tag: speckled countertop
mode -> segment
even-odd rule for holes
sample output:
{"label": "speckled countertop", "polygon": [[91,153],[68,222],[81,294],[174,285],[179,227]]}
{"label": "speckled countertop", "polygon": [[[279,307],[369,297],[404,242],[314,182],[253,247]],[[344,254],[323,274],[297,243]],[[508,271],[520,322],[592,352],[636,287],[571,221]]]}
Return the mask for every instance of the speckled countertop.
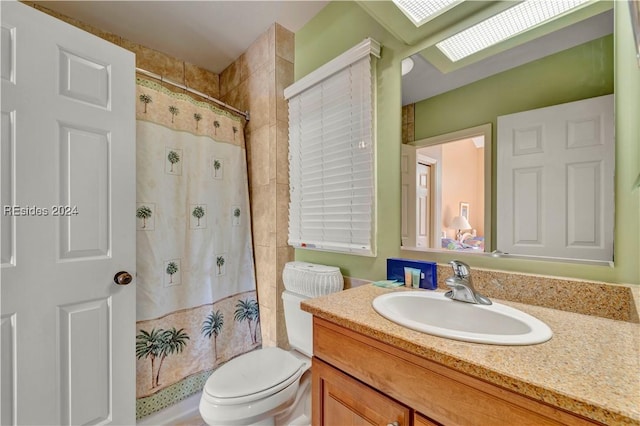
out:
{"label": "speckled countertop", "polygon": [[378,315],[371,306],[371,302],[376,296],[392,291],[406,291],[402,288],[391,290],[367,285],[302,302],[302,308],[314,315],[427,359],[522,394],[606,424],[640,424],[640,324],[614,320],[501,300],[494,300],[521,310],[545,322],[553,331],[554,335],[550,341],[541,344],[528,346],[498,346],[462,342],[429,335],[402,327]]}

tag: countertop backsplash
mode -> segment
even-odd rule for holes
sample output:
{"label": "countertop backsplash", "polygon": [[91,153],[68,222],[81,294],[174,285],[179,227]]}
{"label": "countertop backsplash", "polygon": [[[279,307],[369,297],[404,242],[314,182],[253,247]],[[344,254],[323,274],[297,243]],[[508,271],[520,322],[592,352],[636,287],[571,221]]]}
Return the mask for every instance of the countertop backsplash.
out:
{"label": "countertop backsplash", "polygon": [[[640,323],[639,313],[640,307],[640,286],[623,285],[594,282],[547,276],[472,268],[472,274],[473,284],[476,290],[487,297],[516,302],[616,320],[636,323]],[[444,280],[452,274],[450,265],[438,264],[438,289],[447,290]],[[372,282],[369,280],[344,276],[345,289],[361,286]]]}

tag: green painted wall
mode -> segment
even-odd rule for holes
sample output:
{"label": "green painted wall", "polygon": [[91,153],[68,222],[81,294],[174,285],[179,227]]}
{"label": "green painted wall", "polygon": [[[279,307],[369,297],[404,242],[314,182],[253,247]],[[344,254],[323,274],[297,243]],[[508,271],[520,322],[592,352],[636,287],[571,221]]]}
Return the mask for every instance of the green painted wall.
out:
{"label": "green painted wall", "polygon": [[[447,253],[427,253],[400,251],[400,190],[401,87],[400,62],[403,57],[415,53],[415,49],[400,43],[354,2],[333,2],[328,5],[295,35],[295,79],[297,80],[369,36],[383,44],[382,57],[377,64],[377,215],[377,257],[373,258],[296,249],[295,259],[340,266],[344,275],[368,279],[380,279],[385,277],[386,257],[403,257],[445,262],[461,256]],[[640,171],[640,123],[640,72],[635,61],[628,8],[625,3],[615,4],[615,40],[614,44],[615,60],[616,121],[616,196],[615,267],[601,267],[538,261],[503,259],[469,255],[463,258],[472,266],[496,269],[620,283],[640,284],[640,189],[633,188]],[[581,69],[579,74],[569,73],[564,68],[547,78],[560,85],[580,78],[581,74],[589,70]],[[426,130],[417,124],[416,138],[450,131],[442,128]],[[610,91],[610,82],[598,86],[605,87]],[[458,125],[449,118],[448,125]]]}
{"label": "green painted wall", "polygon": [[420,102],[415,104],[415,134],[417,140],[491,122],[495,130],[498,116],[614,93],[613,36],[610,35],[526,64]]}

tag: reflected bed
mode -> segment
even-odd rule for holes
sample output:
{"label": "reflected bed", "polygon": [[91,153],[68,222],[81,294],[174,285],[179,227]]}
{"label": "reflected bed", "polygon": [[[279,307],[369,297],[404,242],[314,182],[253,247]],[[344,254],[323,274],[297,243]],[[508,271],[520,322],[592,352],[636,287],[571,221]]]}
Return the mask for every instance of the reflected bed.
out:
{"label": "reflected bed", "polygon": [[484,237],[477,236],[475,237],[470,237],[466,238],[461,242],[457,240],[449,238],[441,238],[441,246],[443,249],[459,251],[484,251]]}

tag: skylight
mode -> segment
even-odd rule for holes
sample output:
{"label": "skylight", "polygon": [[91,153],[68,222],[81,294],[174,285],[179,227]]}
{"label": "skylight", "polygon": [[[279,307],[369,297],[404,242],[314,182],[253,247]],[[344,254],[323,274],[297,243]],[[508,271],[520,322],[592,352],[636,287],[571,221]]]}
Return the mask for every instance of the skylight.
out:
{"label": "skylight", "polygon": [[464,0],[431,0],[427,1],[423,0],[393,0],[394,4],[418,27],[425,23]]}
{"label": "skylight", "polygon": [[550,20],[589,1],[590,0],[526,0],[504,11],[436,44],[439,49],[453,62],[457,61],[518,34],[526,31],[540,24]]}

